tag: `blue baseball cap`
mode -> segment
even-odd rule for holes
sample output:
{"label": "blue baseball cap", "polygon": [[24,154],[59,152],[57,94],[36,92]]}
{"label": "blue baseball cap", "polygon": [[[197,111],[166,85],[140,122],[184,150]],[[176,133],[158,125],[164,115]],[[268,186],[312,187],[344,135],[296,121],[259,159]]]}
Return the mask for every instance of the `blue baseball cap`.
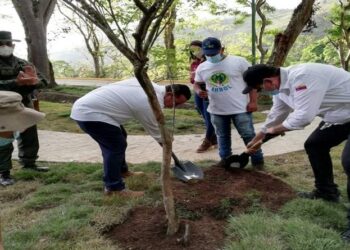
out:
{"label": "blue baseball cap", "polygon": [[219,53],[222,47],[220,40],[214,37],[209,37],[204,40],[203,39],[202,46],[202,50],[205,56],[206,55],[215,55]]}

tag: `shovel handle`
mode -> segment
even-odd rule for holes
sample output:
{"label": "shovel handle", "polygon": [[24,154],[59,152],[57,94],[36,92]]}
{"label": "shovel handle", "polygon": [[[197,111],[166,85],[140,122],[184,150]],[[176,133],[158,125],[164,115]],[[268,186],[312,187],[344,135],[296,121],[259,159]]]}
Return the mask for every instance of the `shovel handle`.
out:
{"label": "shovel handle", "polygon": [[275,134],[267,133],[262,141],[264,143],[268,141],[269,141],[269,140],[281,135],[282,137],[282,134]]}
{"label": "shovel handle", "polygon": [[174,160],[175,164],[181,166],[181,163],[175,154],[172,152],[172,157]]}

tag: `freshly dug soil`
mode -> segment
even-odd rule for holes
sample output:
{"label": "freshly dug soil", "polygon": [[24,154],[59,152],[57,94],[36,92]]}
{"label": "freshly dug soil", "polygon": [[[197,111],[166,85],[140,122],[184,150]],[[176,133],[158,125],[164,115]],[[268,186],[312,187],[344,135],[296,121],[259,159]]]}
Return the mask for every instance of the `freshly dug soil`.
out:
{"label": "freshly dug soil", "polygon": [[[225,235],[224,229],[229,215],[238,215],[258,207],[264,207],[274,211],[278,210],[282,205],[295,197],[295,192],[285,183],[273,176],[263,172],[235,169],[231,173],[219,168],[212,167],[205,171],[205,180],[192,184],[188,184],[173,180],[173,187],[176,204],[177,213],[180,218],[180,229],[176,236],[166,236],[167,223],[164,208],[162,207],[137,207],[130,214],[126,221],[122,224],[117,226],[108,233],[108,237],[114,241],[124,249],[133,250],[174,250],[180,249],[203,250],[210,250],[217,249],[223,246]],[[184,234],[185,224],[189,225],[189,243],[185,246],[178,241]]]}

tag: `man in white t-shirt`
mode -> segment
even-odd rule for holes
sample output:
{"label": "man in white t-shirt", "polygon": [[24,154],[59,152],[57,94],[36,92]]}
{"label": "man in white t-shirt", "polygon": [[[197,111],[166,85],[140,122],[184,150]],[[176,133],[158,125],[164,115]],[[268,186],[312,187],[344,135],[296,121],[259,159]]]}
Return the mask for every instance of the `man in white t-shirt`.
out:
{"label": "man in white t-shirt", "polygon": [[[207,60],[199,65],[196,71],[194,87],[195,92],[202,98],[209,97],[209,104],[208,111],[211,115],[211,120],[217,136],[219,148],[219,153],[221,160],[217,166],[224,166],[224,160],[232,154],[231,141],[231,121],[241,136],[245,144],[248,144],[255,136],[252,117],[252,112],[257,111],[257,96],[256,92],[252,91],[249,96],[242,94],[242,90],[247,86],[242,77],[244,71],[250,66],[246,59],[236,56],[227,56],[223,54],[224,50],[219,39],[213,37],[209,37],[202,42],[202,49]],[[251,155],[252,166],[258,169],[263,168],[264,161],[262,151],[260,150]],[[206,89],[204,90],[199,87],[205,83]]]}
{"label": "man in white t-shirt", "polygon": [[[330,154],[330,149],[346,141],[341,160],[343,167],[348,177],[347,190],[350,201],[350,73],[342,69],[329,65],[313,63],[306,63],[283,68],[278,68],[262,64],[250,67],[244,74],[244,79],[248,86],[243,93],[248,93],[253,89],[261,89],[266,92],[273,94],[273,104],[262,130],[248,145],[248,149],[252,152],[259,148],[266,133],[279,134],[289,131],[301,129],[310,124],[316,116],[320,116],[323,120],[307,139],[304,145],[315,177],[315,190],[309,193],[305,192],[299,193],[300,197],[312,199],[322,199],[333,202],[339,202],[339,192],[337,186],[334,182],[332,161]],[[348,213],[349,227],[342,235],[345,240],[350,241],[350,208]]]}
{"label": "man in white t-shirt", "polygon": [[[144,193],[125,189],[124,178],[138,173],[129,171],[125,159],[125,153],[127,145],[127,134],[122,125],[131,119],[135,119],[139,121],[147,132],[156,140],[161,144],[161,137],[157,122],[150,105],[146,94],[135,77],[126,80],[104,86],[94,90],[79,99],[74,103],[71,114],[71,118],[75,120],[83,131],[90,135],[99,145],[103,154],[105,193],[131,197],[139,197]],[[190,89],[185,85],[178,84],[163,86],[153,84],[156,95],[161,108],[165,107],[169,108],[183,103],[190,99],[191,95]]]}

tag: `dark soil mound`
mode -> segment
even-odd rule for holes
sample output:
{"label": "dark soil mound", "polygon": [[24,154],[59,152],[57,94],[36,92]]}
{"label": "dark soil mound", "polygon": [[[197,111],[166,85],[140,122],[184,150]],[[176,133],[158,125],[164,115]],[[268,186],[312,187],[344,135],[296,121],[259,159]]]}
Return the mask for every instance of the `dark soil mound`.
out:
{"label": "dark soil mound", "polygon": [[[166,231],[167,225],[165,217],[165,212],[163,207],[139,207],[134,209],[127,220],[123,224],[116,226],[113,230],[108,233],[108,237],[115,241],[125,249],[142,250],[150,249],[155,250],[173,250],[177,249],[210,250],[216,249],[222,247],[225,236],[224,229],[228,215],[236,215],[258,207],[264,207],[274,211],[278,209],[286,202],[296,196],[291,187],[275,177],[265,173],[238,169],[230,172],[217,168],[209,168],[205,173],[205,180],[201,182],[193,184],[186,184],[174,180],[173,187],[176,204],[177,212],[181,220],[182,226],[177,235],[170,237],[166,237]],[[189,245],[185,247],[178,243],[177,239],[183,235],[184,229],[184,224],[189,224]]]}

